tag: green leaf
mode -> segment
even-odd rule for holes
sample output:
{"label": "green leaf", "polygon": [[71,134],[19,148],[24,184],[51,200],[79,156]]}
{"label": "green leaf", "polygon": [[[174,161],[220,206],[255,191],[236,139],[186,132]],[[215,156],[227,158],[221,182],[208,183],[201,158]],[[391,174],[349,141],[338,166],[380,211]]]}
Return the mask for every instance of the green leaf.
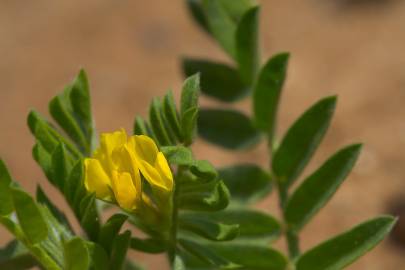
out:
{"label": "green leaf", "polygon": [[79,159],[74,165],[69,175],[65,184],[64,193],[65,197],[69,203],[75,210],[75,212],[79,212],[79,204],[81,200],[86,194],[87,193],[84,186],[83,179],[84,174],[83,167],[83,160]]}
{"label": "green leaf", "polygon": [[118,270],[123,269],[127,252],[130,245],[131,236],[131,232],[127,230],[123,233],[118,235],[115,239],[113,245],[111,256],[110,267],[111,270]]}
{"label": "green leaf", "polygon": [[63,143],[60,143],[55,149],[52,153],[51,160],[52,158],[52,174],[53,184],[54,184],[63,192],[64,188],[67,178],[72,168],[72,165],[73,161],[68,154]]}
{"label": "green leaf", "polygon": [[188,215],[186,214],[179,217],[179,227],[183,230],[189,231],[208,239],[216,241],[228,241],[233,239],[237,237],[239,233],[239,224],[227,224],[215,222],[200,215],[199,216],[195,215]]}
{"label": "green leaf", "polygon": [[240,21],[241,19],[246,13],[249,10],[253,7],[257,5],[256,1],[254,0],[236,0],[238,1],[232,0],[218,0],[224,8],[229,15],[236,23]]}
{"label": "green leaf", "polygon": [[235,269],[239,266],[225,259],[220,256],[215,252],[214,252],[210,249],[198,244],[198,243],[189,240],[183,239],[179,239],[178,241],[180,244],[186,251],[200,259],[212,265],[216,266],[220,269]]}
{"label": "green leaf", "polygon": [[109,218],[106,222],[106,223],[102,225],[99,235],[98,242],[108,253],[110,253],[112,248],[112,245],[120,230],[125,221],[128,219],[128,216],[123,214],[115,214]]}
{"label": "green leaf", "polygon": [[132,262],[134,261],[127,260],[123,269],[126,270],[145,270],[145,268],[141,267],[143,266],[136,264],[138,263]]}
{"label": "green leaf", "polygon": [[249,118],[240,112],[234,110],[212,109],[202,109],[199,114],[198,123],[198,130],[201,137],[210,142],[228,149],[245,149],[250,147],[259,142],[260,133],[254,128]]}
{"label": "green leaf", "polygon": [[166,243],[162,242],[161,240],[152,238],[142,239],[134,237],[132,237],[131,240],[130,245],[132,249],[144,252],[146,253],[155,254],[161,253],[167,251],[167,248]]}
{"label": "green leaf", "polygon": [[190,12],[196,23],[204,30],[209,33],[210,30],[209,29],[208,23],[204,13],[201,0],[187,0],[187,5]]}
{"label": "green leaf", "polygon": [[176,255],[173,263],[173,270],[186,270],[186,267],[184,263],[182,258],[178,255]]}
{"label": "green leaf", "polygon": [[298,260],[296,264],[296,270],[336,270],[343,269],[370,250],[375,246],[390,232],[396,221],[393,217],[387,216],[381,216],[361,224],[348,231],[329,240],[317,246],[303,254]]}
{"label": "green leaf", "polygon": [[191,150],[190,151],[187,147],[181,146],[165,146],[160,149],[163,153],[166,158],[169,162],[171,164],[180,165],[184,165],[188,166],[193,164],[195,162],[194,161]]}
{"label": "green leaf", "polygon": [[7,269],[20,270],[29,269],[35,266],[38,266],[38,264],[34,257],[28,253],[28,251],[19,241],[13,240],[7,244],[4,248],[0,249],[0,269]]}
{"label": "green leaf", "polygon": [[[256,244],[261,243],[267,244],[276,238],[281,234],[281,225],[275,218],[268,214],[258,210],[239,208],[232,208],[216,212],[204,213],[204,219],[225,224],[239,224],[239,236],[235,241],[243,240],[245,243],[249,240]],[[202,217],[200,213],[185,213],[184,216],[192,218],[200,218]]]}
{"label": "green leaf", "polygon": [[246,96],[250,89],[242,82],[239,74],[236,69],[225,64],[212,62],[207,60],[193,59],[185,58],[182,65],[183,72],[186,76],[190,76],[196,73],[200,73],[201,85],[201,90],[204,94],[224,102],[231,102],[236,101]]}
{"label": "green leaf", "polygon": [[206,160],[198,160],[193,163],[189,170],[201,180],[209,181],[217,179],[218,175],[218,173],[214,166],[208,161]]}
{"label": "green leaf", "polygon": [[279,252],[269,247],[243,243],[232,243],[223,243],[207,244],[206,247],[213,252],[218,255],[232,262],[237,265],[242,266],[237,269],[243,269],[248,270],[252,269],[259,270],[285,270],[287,265],[287,259]]}
{"label": "green leaf", "polygon": [[74,114],[78,120],[81,127],[91,147],[93,143],[94,127],[91,110],[91,103],[89,89],[89,85],[88,81],[87,76],[84,70],[82,69],[74,80],[71,87],[71,92],[70,97]]}
{"label": "green leaf", "polygon": [[34,146],[32,152],[33,157],[40,167],[49,181],[53,182],[52,167],[52,160],[51,155],[42,145],[38,140],[37,142]]}
{"label": "green leaf", "polygon": [[287,132],[275,154],[274,153],[273,168],[274,172],[278,178],[279,183],[286,187],[290,186],[303,170],[309,161],[323,138],[330,123],[336,104],[336,97],[327,97],[318,102],[306,111],[293,125]]}
{"label": "green leaf", "polygon": [[39,113],[35,111],[31,111],[28,116],[27,121],[29,127],[31,132],[35,137],[41,144],[47,152],[52,153],[54,149],[60,142],[64,143],[71,154],[76,158],[82,157],[82,155],[75,146],[73,146],[69,140],[59,134],[50,123],[45,120]]}
{"label": "green leaf", "polygon": [[85,136],[80,128],[73,115],[73,109],[71,108],[70,99],[69,94],[70,96],[71,88],[67,87],[63,93],[55,97],[50,101],[49,105],[49,109],[50,113],[53,118],[59,125],[69,136],[76,144],[83,153],[90,153],[90,147],[87,141]]}
{"label": "green leaf", "polygon": [[236,58],[235,36],[236,30],[236,25],[222,4],[217,0],[203,0],[203,5],[205,12],[210,32],[219,44],[232,58]]}
{"label": "green leaf", "polygon": [[90,259],[91,263],[90,269],[99,270],[109,270],[109,258],[107,253],[106,252],[99,244],[91,242],[86,242],[89,253],[91,260]]}
{"label": "green leaf", "polygon": [[42,241],[47,237],[48,233],[48,228],[46,223],[37,205],[33,199],[25,192],[19,189],[15,188],[11,188],[11,193],[15,209],[20,226],[28,240],[33,244],[38,243]]}
{"label": "green leaf", "polygon": [[153,132],[158,140],[160,144],[165,146],[175,144],[171,137],[169,136],[168,131],[166,127],[162,118],[161,111],[161,103],[159,99],[158,98],[154,98],[150,107],[149,115],[149,119]]}
{"label": "green leaf", "polygon": [[193,74],[193,75],[189,77],[184,81],[182,89],[180,105],[180,110],[181,118],[183,118],[185,113],[191,108],[199,107],[198,106],[198,102],[200,87],[200,78],[199,74]]}
{"label": "green leaf", "polygon": [[277,111],[283,85],[286,78],[287,68],[289,57],[289,53],[281,53],[272,57],[261,70],[256,84],[254,88],[253,99],[253,107],[256,126],[260,129],[268,134],[270,140],[273,140],[276,126]]}
{"label": "green leaf", "polygon": [[213,181],[206,183],[199,183],[185,186],[180,189],[180,193],[178,198],[179,202],[179,207],[183,209],[193,210],[200,211],[218,211],[226,208],[229,203],[230,196],[228,190],[225,185],[222,181]]}
{"label": "green leaf", "polygon": [[262,199],[268,195],[272,188],[272,184],[270,175],[265,171],[256,165],[252,164],[238,164],[240,165],[235,165],[221,169],[219,171],[220,178],[223,180],[230,191],[232,200],[235,200],[243,204],[250,203],[254,203]]}
{"label": "green leaf", "polygon": [[260,63],[258,38],[259,34],[259,7],[253,7],[244,14],[240,22],[237,27],[236,34],[236,42],[237,60],[240,74],[245,84],[250,85],[254,82],[259,68]]}
{"label": "green leaf", "polygon": [[198,107],[192,107],[185,111],[185,112],[181,119],[182,133],[183,140],[184,145],[189,146],[193,141],[196,133],[198,112],[199,113]]}
{"label": "green leaf", "polygon": [[142,117],[137,116],[134,123],[134,128],[133,133],[136,135],[146,135],[154,139],[154,141],[158,143],[157,139],[151,128],[148,123],[141,118]]}
{"label": "green leaf", "polygon": [[67,230],[73,231],[71,226],[65,214],[58,209],[52,202],[45,193],[39,185],[37,187],[36,196],[37,202],[47,207],[52,214],[54,218],[56,218],[59,223],[66,227]]}
{"label": "green leaf", "polygon": [[290,227],[296,230],[301,229],[327,202],[333,195],[350,172],[358,157],[362,145],[356,144],[345,148],[339,151],[328,160],[315,172],[306,179],[291,196],[287,204],[285,212],[285,217]]}
{"label": "green leaf", "polygon": [[12,183],[12,179],[3,160],[0,159],[0,211],[0,215],[4,216],[8,215],[12,213],[14,209],[12,198],[10,190],[10,184]]}
{"label": "green leaf", "polygon": [[177,110],[172,91],[169,91],[165,96],[164,98],[162,107],[166,121],[170,124],[170,128],[174,133],[175,134],[178,141],[182,141],[183,140],[181,132],[181,128],[180,123],[179,114]]}
{"label": "green leaf", "polygon": [[89,251],[84,240],[78,237],[75,237],[68,241],[64,245],[64,252],[65,264],[66,270],[80,270],[89,269],[90,263],[90,258]]}
{"label": "green leaf", "polygon": [[80,205],[80,211],[79,215],[80,219],[80,223],[83,228],[86,232],[90,239],[90,240],[94,240],[98,239],[98,236],[100,228],[99,217],[96,206],[95,198],[95,194],[88,194],[81,200]]}

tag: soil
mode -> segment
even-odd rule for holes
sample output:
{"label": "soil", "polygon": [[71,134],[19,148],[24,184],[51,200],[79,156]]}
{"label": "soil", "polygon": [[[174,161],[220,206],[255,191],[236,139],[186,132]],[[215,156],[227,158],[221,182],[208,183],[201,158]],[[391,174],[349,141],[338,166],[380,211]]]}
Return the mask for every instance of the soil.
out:
{"label": "soil", "polygon": [[[198,29],[187,14],[183,1],[156,0],[152,1],[109,0],[69,1],[27,1],[1,0],[0,5],[0,156],[8,165],[14,177],[30,192],[34,192],[36,185],[41,184],[58,199],[61,207],[67,208],[60,195],[49,185],[31,157],[33,140],[26,125],[26,116],[33,107],[47,116],[47,102],[71,80],[82,66],[86,69],[90,78],[93,108],[99,132],[110,131],[123,127],[130,132],[135,114],[146,116],[148,103],[153,96],[164,94],[171,87],[178,98],[181,83],[180,60],[183,56],[207,57],[218,60],[229,61],[215,43]],[[363,142],[364,148],[356,168],[331,201],[304,230],[301,244],[304,250],[329,237],[373,216],[387,212],[392,201],[405,195],[405,76],[405,2],[392,0],[368,1],[332,0],[284,1],[262,0],[261,25],[264,60],[276,52],[289,51],[292,55],[280,113],[279,135],[308,107],[322,97],[337,94],[339,98],[336,114],[326,138],[305,173],[309,173],[335,151],[347,144]],[[396,270],[405,268],[405,251],[386,239],[380,246],[347,269]],[[199,140],[195,147],[197,157],[208,159],[218,165],[232,164],[243,160],[265,165],[267,161],[264,144],[239,156]],[[144,261],[144,256],[150,269],[167,269],[164,257],[134,253],[135,258]],[[277,196],[273,195],[259,206],[275,212]],[[0,227],[1,244],[7,243],[11,236]],[[234,105],[248,111],[251,105],[247,101]],[[218,104],[204,98],[203,105]]]}

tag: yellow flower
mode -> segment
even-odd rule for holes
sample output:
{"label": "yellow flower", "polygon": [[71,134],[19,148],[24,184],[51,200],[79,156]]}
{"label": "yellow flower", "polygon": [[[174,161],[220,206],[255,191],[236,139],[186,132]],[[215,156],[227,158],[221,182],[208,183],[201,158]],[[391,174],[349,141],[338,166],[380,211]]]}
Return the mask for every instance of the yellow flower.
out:
{"label": "yellow flower", "polygon": [[153,193],[159,201],[171,194],[173,187],[173,177],[167,161],[162,152],[159,151],[154,141],[147,136],[141,135],[132,136],[128,138],[124,130],[120,130],[112,133],[106,133],[101,135],[99,148],[95,151],[92,158],[86,158],[84,162],[85,166],[85,176],[84,183],[88,191],[95,193],[97,198],[108,201],[116,201],[123,208],[132,211],[137,209],[141,203],[151,204],[152,200],[149,199],[148,195],[142,193],[142,185],[141,174],[150,185]]}

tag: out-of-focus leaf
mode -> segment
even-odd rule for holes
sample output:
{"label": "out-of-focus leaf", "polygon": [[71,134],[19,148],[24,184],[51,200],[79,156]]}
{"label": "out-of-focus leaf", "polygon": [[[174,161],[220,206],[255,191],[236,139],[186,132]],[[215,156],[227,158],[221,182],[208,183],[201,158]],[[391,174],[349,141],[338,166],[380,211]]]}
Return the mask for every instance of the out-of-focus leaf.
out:
{"label": "out-of-focus leaf", "polygon": [[240,22],[237,27],[236,34],[236,44],[237,60],[240,74],[245,84],[250,85],[254,82],[259,68],[260,63],[259,54],[259,43],[258,39],[259,31],[259,7],[253,7],[244,14]]}
{"label": "out-of-focus leaf", "polygon": [[90,264],[90,260],[89,251],[84,240],[78,237],[76,237],[71,239],[64,244],[64,250],[65,266],[66,270],[82,270],[89,269]]}
{"label": "out-of-focus leaf", "polygon": [[184,239],[179,239],[180,244],[186,251],[204,261],[214,266],[216,266],[220,269],[237,269],[238,265],[235,264],[220,256],[215,252],[214,252],[210,249],[203,246],[193,241],[188,240]]}
{"label": "out-of-focus leaf", "polygon": [[254,88],[253,99],[253,107],[256,126],[268,134],[270,140],[272,140],[275,132],[277,111],[283,85],[286,78],[287,66],[289,57],[289,53],[281,53],[272,57],[261,70],[256,84]]}
{"label": "out-of-focus leaf", "polygon": [[28,253],[28,251],[19,241],[13,240],[7,244],[4,248],[0,249],[0,269],[4,269],[21,270],[28,269],[38,265],[38,264],[34,257]]}
{"label": "out-of-focus leaf", "polygon": [[91,259],[90,260],[91,264],[90,269],[99,270],[109,270],[109,258],[107,253],[99,244],[92,242],[86,242],[89,253]]}
{"label": "out-of-focus leaf", "polygon": [[303,254],[298,260],[296,264],[296,270],[336,270],[343,269],[370,250],[376,245],[390,232],[396,221],[393,217],[383,216],[368,221],[357,226],[350,230],[327,241],[317,246]]}
{"label": "out-of-focus leaf", "polygon": [[120,270],[123,269],[127,252],[130,245],[131,236],[131,232],[127,230],[123,233],[118,235],[115,239],[113,245],[111,256],[110,267],[111,270],[114,269]]}
{"label": "out-of-focus leaf", "polygon": [[199,183],[188,186],[181,189],[178,199],[180,208],[185,209],[200,211],[218,211],[224,209],[229,203],[230,196],[228,190],[225,185],[222,181],[212,181],[207,183]]}
{"label": "out-of-focus leaf", "polygon": [[188,166],[193,164],[194,163],[194,159],[193,158],[192,153],[187,147],[181,146],[164,146],[166,147],[161,147],[161,150],[170,164],[181,165],[186,165]]}
{"label": "out-of-focus leaf", "polygon": [[222,5],[226,11],[236,23],[240,21],[241,19],[246,13],[249,10],[253,7],[257,5],[257,4],[255,0],[236,0],[238,1],[232,0],[218,0]]}
{"label": "out-of-focus leaf", "polygon": [[189,231],[208,239],[216,241],[226,241],[231,240],[237,237],[239,233],[239,224],[228,224],[220,223],[207,219],[203,216],[189,215],[182,215],[179,219],[179,227],[184,230]]}
{"label": "out-of-focus leaf", "polygon": [[248,203],[253,203],[265,197],[270,192],[272,188],[272,184],[270,175],[259,167],[253,164],[241,164],[224,168],[219,170],[219,174],[221,179],[223,180],[230,191],[232,200],[235,200],[243,204]]}
{"label": "out-of-focus leaf", "polygon": [[186,270],[186,267],[184,263],[182,258],[178,255],[176,255],[173,263],[173,270]]}
{"label": "out-of-focus leaf", "polygon": [[228,149],[245,149],[259,142],[260,134],[253,126],[249,118],[240,112],[234,110],[212,109],[202,109],[199,114],[198,123],[198,130],[201,137],[210,142]]}
{"label": "out-of-focus leaf", "polygon": [[13,202],[19,223],[25,235],[30,242],[30,243],[35,244],[40,242],[46,238],[48,234],[48,228],[46,223],[37,205],[33,199],[25,192],[19,189],[15,188],[11,188],[11,191]]}
{"label": "out-of-focus leaf", "polygon": [[225,102],[231,102],[236,101],[247,95],[249,88],[242,82],[239,74],[236,69],[225,64],[212,62],[211,61],[196,59],[189,59],[187,58],[183,60],[183,72],[187,77],[199,72],[201,79],[201,91],[205,94],[209,96]]}
{"label": "out-of-focus leaf", "polygon": [[269,247],[258,245],[242,243],[234,243],[223,243],[207,244],[206,247],[213,252],[218,255],[232,262],[237,265],[241,265],[239,269],[249,270],[251,269],[260,270],[285,270],[287,265],[287,259],[279,252]]}
{"label": "out-of-focus leaf", "polygon": [[141,251],[147,253],[155,254],[160,253],[167,251],[167,247],[165,243],[157,239],[152,238],[142,239],[134,237],[132,237],[131,240],[130,245],[132,249]]}
{"label": "out-of-focus leaf", "polygon": [[9,215],[14,209],[13,202],[10,190],[10,185],[12,181],[12,179],[4,162],[0,158],[0,211],[0,215],[5,216],[5,215]]}
{"label": "out-of-focus leaf", "polygon": [[200,179],[207,181],[214,180],[218,177],[218,172],[210,162],[206,160],[198,160],[194,162],[190,168],[190,171]]}
{"label": "out-of-focus leaf", "polygon": [[210,31],[215,39],[219,44],[232,58],[236,58],[235,36],[236,30],[236,25],[222,4],[217,0],[203,0],[203,6],[205,11],[206,17]]}
{"label": "out-of-focus leaf", "polygon": [[304,226],[310,219],[314,215],[322,208],[333,195],[350,172],[358,157],[362,145],[356,144],[345,148],[335,154],[328,160],[315,172],[306,179],[291,196],[287,204],[285,212],[285,217],[290,227],[295,230],[298,230]]}
{"label": "out-of-focus leaf", "polygon": [[274,155],[273,164],[273,170],[277,177],[281,185],[286,187],[290,186],[303,170],[307,164],[323,138],[331,120],[336,104],[336,97],[331,97],[325,98],[318,102],[306,111],[292,126],[287,132]]}
{"label": "out-of-focus leaf", "polygon": [[[204,213],[204,219],[225,224],[239,224],[239,236],[235,241],[243,240],[245,242],[251,242],[256,244],[260,243],[263,244],[267,244],[279,236],[281,232],[281,224],[273,217],[266,213],[256,210],[241,208],[232,208],[216,212]],[[201,217],[201,214],[197,213],[185,213],[181,215],[191,218],[197,218]]]}
{"label": "out-of-focus leaf", "polygon": [[204,12],[202,5],[202,1],[200,0],[186,0],[189,10],[195,21],[202,29],[209,33],[210,30],[209,29],[208,23],[206,18]]}
{"label": "out-of-focus leaf", "polygon": [[100,232],[98,242],[108,253],[110,253],[112,248],[112,245],[120,230],[125,221],[127,220],[128,216],[127,216],[123,214],[115,214],[108,219],[105,224],[103,224],[100,230]]}

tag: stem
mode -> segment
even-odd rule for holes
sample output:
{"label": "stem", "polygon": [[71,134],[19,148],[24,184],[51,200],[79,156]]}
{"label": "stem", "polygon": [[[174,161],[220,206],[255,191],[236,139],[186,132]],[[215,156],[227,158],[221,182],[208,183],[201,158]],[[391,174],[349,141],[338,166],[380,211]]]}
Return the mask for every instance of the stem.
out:
{"label": "stem", "polygon": [[285,209],[289,196],[288,191],[286,187],[280,183],[280,181],[273,171],[271,165],[272,161],[273,149],[273,142],[269,140],[268,145],[270,160],[270,164],[269,169],[274,181],[277,183],[277,188],[279,196],[279,204],[285,229],[284,234],[286,240],[290,262],[292,262],[298,257],[300,253],[299,244],[299,236],[295,231],[291,230],[287,223],[285,219]]}
{"label": "stem", "polygon": [[179,166],[178,169],[175,179],[175,183],[174,188],[172,200],[172,216],[170,232],[169,239],[169,243],[168,256],[170,264],[171,266],[174,263],[176,254],[177,238],[178,216],[178,199],[177,201],[178,193],[178,186],[180,182],[179,180],[182,175],[183,174],[185,169],[183,166]]}

